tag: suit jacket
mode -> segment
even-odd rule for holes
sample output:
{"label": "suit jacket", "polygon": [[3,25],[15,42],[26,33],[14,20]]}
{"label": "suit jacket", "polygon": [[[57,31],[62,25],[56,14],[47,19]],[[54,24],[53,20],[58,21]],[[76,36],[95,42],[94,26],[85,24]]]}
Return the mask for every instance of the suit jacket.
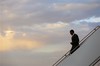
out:
{"label": "suit jacket", "polygon": [[74,34],[71,39],[72,39],[72,40],[71,44],[75,46],[79,45],[79,38],[77,34]]}

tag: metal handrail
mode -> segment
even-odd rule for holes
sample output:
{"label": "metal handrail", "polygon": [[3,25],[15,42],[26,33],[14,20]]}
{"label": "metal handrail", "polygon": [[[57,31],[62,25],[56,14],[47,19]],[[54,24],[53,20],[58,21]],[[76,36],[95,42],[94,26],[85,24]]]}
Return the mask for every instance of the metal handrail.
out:
{"label": "metal handrail", "polygon": [[[100,26],[97,26],[97,27],[93,29],[90,33],[85,36],[79,43],[82,44],[84,41],[85,40],[90,37],[92,34],[100,28]],[[85,38],[86,38],[86,39],[85,39]]]}
{"label": "metal handrail", "polygon": [[100,61],[100,56],[94,60],[89,66],[93,66]]}
{"label": "metal handrail", "polygon": [[[88,34],[78,43],[80,44],[71,51],[73,51],[84,43],[92,34],[100,28],[100,26],[98,26],[95,28]],[[55,62],[52,66],[56,66],[62,62],[63,60],[71,55],[70,53],[70,49],[67,53],[62,56],[59,60]]]}

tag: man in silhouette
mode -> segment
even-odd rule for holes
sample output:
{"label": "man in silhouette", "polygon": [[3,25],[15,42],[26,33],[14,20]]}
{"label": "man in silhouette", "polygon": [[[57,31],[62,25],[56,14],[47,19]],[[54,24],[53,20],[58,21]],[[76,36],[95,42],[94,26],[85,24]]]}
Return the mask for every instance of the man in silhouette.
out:
{"label": "man in silhouette", "polygon": [[72,42],[70,43],[72,46],[72,47],[70,51],[70,55],[71,54],[76,51],[79,47],[79,39],[78,35],[74,33],[74,30],[70,30],[70,34],[73,36],[71,38]]}

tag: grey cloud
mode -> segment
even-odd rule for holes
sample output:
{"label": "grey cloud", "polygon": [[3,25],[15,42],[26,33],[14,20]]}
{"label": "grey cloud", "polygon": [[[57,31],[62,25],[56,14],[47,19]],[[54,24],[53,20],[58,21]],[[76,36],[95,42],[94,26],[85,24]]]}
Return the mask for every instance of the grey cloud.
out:
{"label": "grey cloud", "polygon": [[[37,52],[23,51],[15,51],[11,52],[2,52],[4,53],[0,52],[0,57],[2,61],[1,60],[0,65],[5,66],[34,66],[32,65],[41,66],[51,66],[52,65],[55,60],[56,62],[56,58],[57,60],[61,54],[60,55],[61,51],[60,51],[57,53],[46,53],[42,52],[44,53],[40,52],[39,53]],[[64,53],[64,51],[61,52]]]}
{"label": "grey cloud", "polygon": [[89,27],[92,29],[94,28],[92,27],[100,26],[100,23],[88,23]]}
{"label": "grey cloud", "polygon": [[[18,16],[14,18],[16,19],[10,20],[6,19],[3,17],[1,18],[5,19],[1,21],[5,23],[5,24],[8,23],[7,25],[16,25],[14,26],[18,25],[16,26],[21,25],[22,27],[23,23],[25,25],[30,25],[36,23],[52,22],[62,21],[66,22],[70,22],[76,19],[80,19],[95,15],[98,15],[99,16],[97,12],[100,9],[98,9],[100,6],[100,5],[99,4],[96,5],[99,5],[99,6],[95,7],[97,6],[93,3],[94,4],[84,4],[84,2],[81,6],[76,4],[75,6],[74,2],[72,5],[74,5],[69,7],[73,9],[70,9],[72,10],[65,8],[65,10],[61,11],[55,11],[52,7],[51,8],[52,4],[53,3],[49,4],[48,3],[43,1],[42,3],[40,0],[35,1],[29,0],[29,1],[25,3],[21,3],[20,1],[15,2],[17,1],[12,1],[12,0],[7,3],[7,0],[4,2],[4,8],[2,7],[1,6],[2,10],[3,10],[7,8],[9,8],[11,12],[17,15]],[[62,6],[57,7],[59,8]],[[4,16],[3,13],[2,16]],[[81,4],[80,2],[79,4]],[[7,5],[8,4],[10,5]]]}
{"label": "grey cloud", "polygon": [[[96,6],[95,4],[97,3],[93,4],[82,4],[81,6],[77,4],[76,5],[74,4],[70,5],[71,9],[72,8],[70,12],[70,9],[65,8],[65,10],[61,11],[55,11],[52,7],[51,8],[52,4],[46,4],[46,1],[44,5],[43,2],[39,1],[40,2],[36,1],[36,2],[31,0],[26,3],[24,3],[25,5],[23,7],[19,8],[19,9],[15,9],[15,8],[16,5],[16,7],[17,8],[17,6],[16,4],[14,7],[11,7],[12,11],[15,13],[17,13],[18,17],[13,20],[7,20],[4,18],[2,19],[5,19],[1,21],[5,24],[3,24],[4,27],[3,28],[5,29],[10,26],[12,28],[16,30],[27,32],[28,34],[36,32],[35,33],[35,34],[38,33],[36,34],[40,33],[45,34],[45,32],[35,29],[34,30],[26,29],[27,28],[22,29],[21,27],[26,26],[31,26],[35,24],[39,24],[40,22],[40,24],[45,23],[53,23],[58,21],[71,22],[71,21],[81,19],[92,16],[93,15],[98,15],[99,17],[99,14],[95,12],[99,12],[98,9],[100,6]],[[9,0],[8,4],[13,3],[12,6],[13,4],[17,2],[15,1],[12,2],[12,0],[11,1],[11,3]],[[54,39],[47,42],[51,42],[52,41],[54,42],[58,41]],[[10,7],[11,5],[6,5],[6,7]],[[60,39],[60,36],[57,35],[53,37],[55,37],[58,36]],[[21,5],[22,4],[18,5],[18,7]],[[20,27],[18,30],[17,27]],[[7,2],[7,0],[6,0],[6,4]],[[28,17],[25,16],[28,15]],[[98,3],[97,5],[99,5]],[[69,13],[68,11],[69,9]],[[60,30],[59,32],[61,32]]]}

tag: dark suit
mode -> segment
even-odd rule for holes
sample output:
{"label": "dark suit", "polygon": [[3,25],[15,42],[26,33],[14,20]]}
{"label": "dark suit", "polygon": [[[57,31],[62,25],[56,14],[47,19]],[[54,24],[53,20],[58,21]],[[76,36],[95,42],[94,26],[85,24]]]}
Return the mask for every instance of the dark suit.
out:
{"label": "dark suit", "polygon": [[[73,52],[79,48],[79,38],[77,34],[74,34],[72,37],[72,38],[71,38],[72,42],[71,42],[72,47],[70,52],[72,54]],[[78,46],[78,47],[77,46]],[[77,48],[76,47],[77,47]]]}

